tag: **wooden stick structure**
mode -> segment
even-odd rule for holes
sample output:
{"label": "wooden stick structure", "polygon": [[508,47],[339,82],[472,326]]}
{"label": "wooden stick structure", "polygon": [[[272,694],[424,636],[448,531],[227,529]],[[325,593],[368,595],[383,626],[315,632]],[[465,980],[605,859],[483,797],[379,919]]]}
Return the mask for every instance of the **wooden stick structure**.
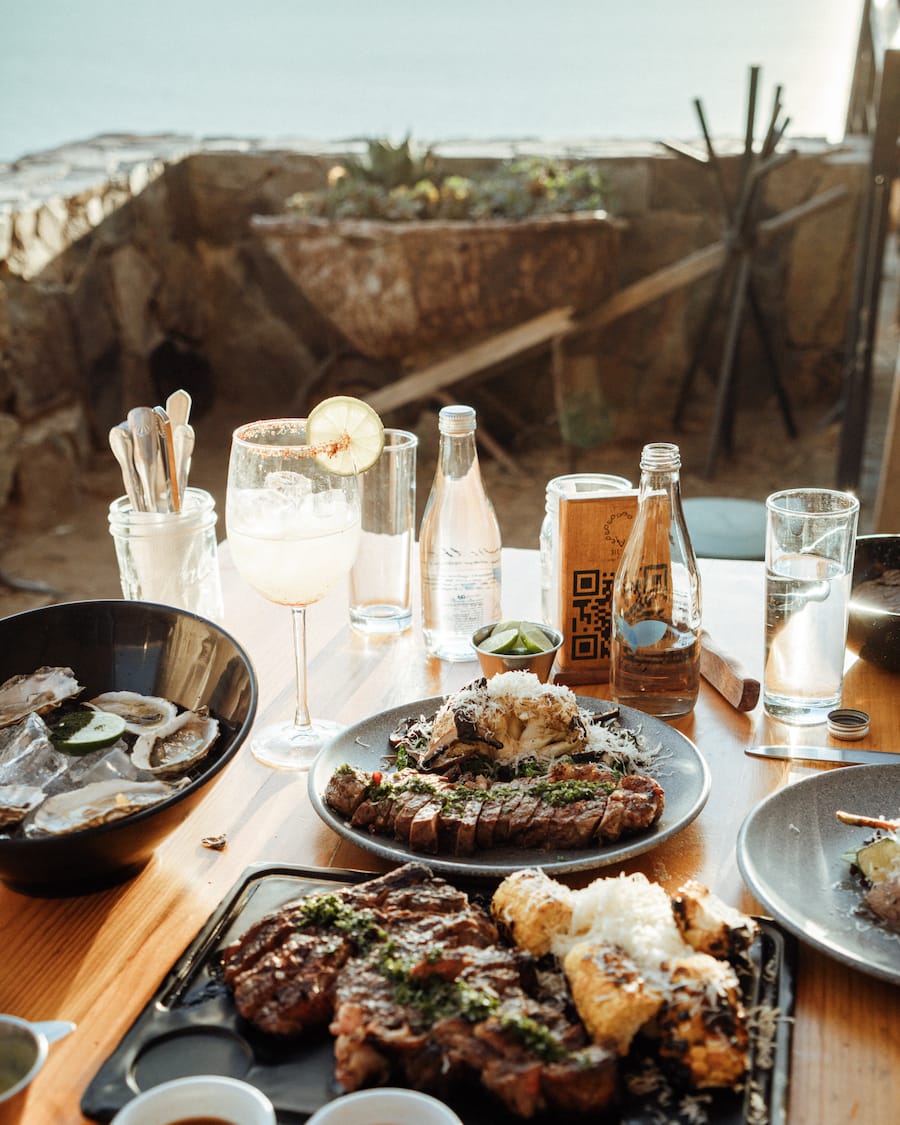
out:
{"label": "wooden stick structure", "polygon": [[790,405],[753,277],[754,259],[767,238],[846,200],[848,189],[840,184],[771,217],[760,217],[761,192],[765,177],[795,157],[795,151],[776,152],[791,119],[782,116],[782,87],[776,87],[771,113],[759,152],[753,147],[759,68],[751,68],[744,148],[735,198],[728,191],[721,158],[716,151],[700,98],[693,101],[706,147],[706,154],[671,142],[660,142],[675,155],[709,167],[714,176],[727,231],[722,239],[701,248],[619,290],[595,308],[577,315],[571,307],[556,308],[428,363],[365,396],[374,408],[383,412],[420,400],[448,395],[448,388],[475,373],[505,364],[526,353],[548,347],[560,356],[562,343],[601,328],[717,271],[713,297],[707,308],[690,365],[681,380],[674,413],[675,426],[680,425],[691,394],[710,327],[727,302],[726,333],[716,386],[713,427],[705,467],[706,476],[711,477],[722,445],[732,446],[736,395],[736,365],[744,317],[748,314],[761,342],[767,366],[787,432],[792,437],[797,434]]}
{"label": "wooden stick structure", "polygon": [[725,311],[725,335],[715,392],[713,425],[703,474],[710,479],[722,446],[732,450],[736,397],[736,375],[738,352],[744,319],[748,313],[762,346],[768,371],[788,436],[794,438],[797,432],[789,400],[753,277],[754,260],[759,248],[761,191],[765,177],[797,155],[793,151],[777,154],[776,150],[789,122],[789,118],[780,119],[782,87],[776,87],[769,121],[760,149],[756,152],[754,137],[760,67],[753,66],[750,71],[745,137],[735,201],[730,203],[719,163],[699,98],[694,102],[707,147],[708,157],[704,162],[714,169],[726,225],[725,252],[713,293],[701,325],[692,359],[682,379],[673,414],[673,425],[680,427],[689,401],[710,329],[719,314]]}

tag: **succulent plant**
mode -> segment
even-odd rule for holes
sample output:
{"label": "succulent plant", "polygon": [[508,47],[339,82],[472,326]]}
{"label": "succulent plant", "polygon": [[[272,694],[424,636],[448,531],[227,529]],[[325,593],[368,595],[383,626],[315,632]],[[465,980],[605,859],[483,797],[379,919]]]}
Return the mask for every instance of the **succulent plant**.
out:
{"label": "succulent plant", "polygon": [[390,220],[464,220],[497,218],[522,219],[533,215],[603,209],[606,203],[604,177],[596,166],[536,158],[506,161],[476,177],[441,173],[432,150],[415,151],[408,137],[396,147],[384,140],[369,141],[365,157],[349,159],[329,172],[327,189],[296,194],[287,201],[289,209],[305,215],[336,219],[356,217]]}

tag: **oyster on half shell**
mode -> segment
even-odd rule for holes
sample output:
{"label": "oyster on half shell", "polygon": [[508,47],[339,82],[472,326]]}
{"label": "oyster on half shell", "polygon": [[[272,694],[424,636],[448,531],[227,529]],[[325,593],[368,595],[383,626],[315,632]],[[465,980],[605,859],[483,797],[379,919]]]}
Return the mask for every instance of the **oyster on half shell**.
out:
{"label": "oyster on half shell", "polygon": [[33,713],[43,714],[53,709],[64,701],[78,695],[82,689],[70,668],[44,666],[31,673],[14,676],[0,685],[0,727],[10,726]]}
{"label": "oyster on half shell", "polygon": [[45,798],[44,790],[36,786],[17,784],[0,786],[0,830],[20,823],[26,815],[39,805]]}
{"label": "oyster on half shell", "polygon": [[173,720],[177,714],[176,704],[164,698],[142,695],[128,691],[110,691],[97,696],[89,701],[90,706],[120,715],[125,721],[125,730],[136,735],[141,735],[159,731]]}
{"label": "oyster on half shell", "polygon": [[28,836],[49,835],[60,835],[108,823],[157,804],[175,792],[173,786],[160,781],[142,782],[114,779],[95,783],[47,798],[34,813],[25,827]]}
{"label": "oyster on half shell", "polygon": [[143,735],[136,742],[132,750],[132,762],[138,768],[160,776],[173,776],[185,773],[205,756],[218,736],[219,722],[210,716],[206,707],[193,711],[184,711],[170,722],[155,732]]}

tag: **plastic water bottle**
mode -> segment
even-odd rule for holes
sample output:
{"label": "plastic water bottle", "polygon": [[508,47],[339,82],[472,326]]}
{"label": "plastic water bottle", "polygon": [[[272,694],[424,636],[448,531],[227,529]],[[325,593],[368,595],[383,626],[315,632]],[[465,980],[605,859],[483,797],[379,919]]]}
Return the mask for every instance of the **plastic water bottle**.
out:
{"label": "plastic water bottle", "polygon": [[419,535],[424,633],[427,653],[449,662],[477,659],[470,637],[481,626],[499,621],[501,614],[501,535],[495,512],[485,490],[480,471],[475,440],[476,412],[469,406],[457,405],[442,407],[439,416],[440,446],[436,475],[425,508]]}
{"label": "plastic water bottle", "polygon": [[686,714],[694,708],[699,689],[701,606],[700,579],[683,512],[680,490],[680,454],[677,444],[655,443],[643,447],[637,515],[617,570],[614,585],[610,685],[615,701],[666,719]]}

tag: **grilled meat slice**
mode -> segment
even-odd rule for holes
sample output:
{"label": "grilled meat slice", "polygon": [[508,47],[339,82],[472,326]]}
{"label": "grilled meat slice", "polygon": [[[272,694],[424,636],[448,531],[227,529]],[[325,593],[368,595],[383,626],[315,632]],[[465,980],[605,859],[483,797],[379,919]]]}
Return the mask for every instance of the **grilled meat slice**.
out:
{"label": "grilled meat slice", "polygon": [[326,793],[326,800],[329,806],[341,815],[349,819],[365,798],[372,783],[371,775],[346,763],[334,771],[328,783]]}
{"label": "grilled meat slice", "polygon": [[[326,1022],[332,1014],[334,982],[347,961],[384,935],[386,921],[390,916],[404,924],[408,919],[424,917],[427,921],[468,910],[467,896],[442,880],[435,880],[428,868],[420,864],[411,864],[357,887],[310,897],[264,917],[221,953],[225,982],[232,988],[238,1012],[260,1029],[273,1034],[291,1035]],[[491,941],[497,937],[492,924],[475,916],[477,924],[471,924],[466,932],[468,941]]]}
{"label": "grilled meat slice", "polygon": [[652,826],[660,817],[664,804],[664,791],[652,778],[641,775],[626,775],[621,780],[618,787],[609,795],[603,816],[595,831],[595,838],[602,840],[616,840]]}
{"label": "grilled meat slice", "polygon": [[464,775],[453,782],[446,777],[406,769],[387,775],[366,773],[341,766],[329,780],[324,801],[344,816],[349,815],[352,826],[399,840],[415,851],[431,854],[471,855],[478,848],[513,846],[528,848],[580,848],[638,833],[652,826],[663,813],[664,790],[651,777],[618,774],[595,763],[565,763],[555,764],[545,776],[516,778],[510,781],[494,781],[482,776]]}
{"label": "grilled meat slice", "polygon": [[597,1110],[610,1102],[616,1091],[616,1064],[614,1054],[602,1046],[591,1046],[568,1004],[561,977],[555,989],[547,989],[545,972],[538,987],[531,957],[496,945],[482,948],[446,942],[448,935],[411,924],[393,931],[390,950],[373,950],[369,956],[352,960],[342,971],[335,993],[335,1014],[330,1028],[335,1037],[336,1076],[346,1089],[397,1079],[415,1087],[448,1094],[461,1085],[478,1081],[513,1112],[525,1118],[546,1107]]}
{"label": "grilled meat slice", "polygon": [[864,905],[891,929],[900,934],[900,877],[874,885],[863,898]]}

